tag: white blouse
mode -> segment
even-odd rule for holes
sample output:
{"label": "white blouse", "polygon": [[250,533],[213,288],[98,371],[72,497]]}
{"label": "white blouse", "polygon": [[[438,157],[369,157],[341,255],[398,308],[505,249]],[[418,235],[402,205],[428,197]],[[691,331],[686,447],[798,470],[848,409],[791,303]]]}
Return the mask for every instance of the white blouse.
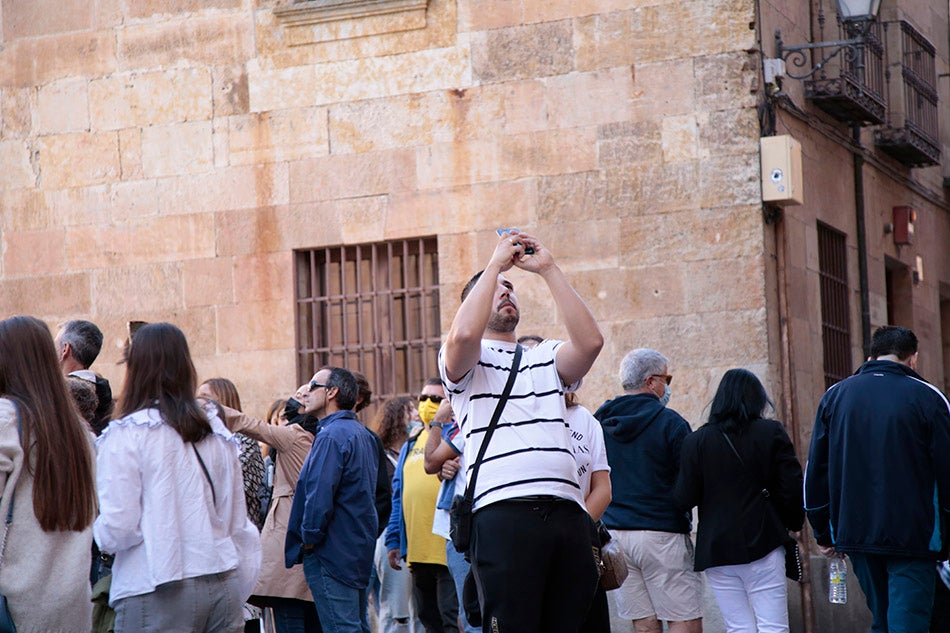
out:
{"label": "white blouse", "polygon": [[247,516],[237,441],[217,417],[209,413],[213,434],[194,445],[200,454],[213,484],[214,495],[192,446],[184,443],[177,432],[164,422],[158,409],[146,409],[112,421],[97,441],[97,486],[100,514],[94,524],[94,536],[101,550],[115,554],[110,605],[122,598],[149,593],[164,583],[237,569],[244,600],[250,595],[260,571],[261,555],[259,533]]}

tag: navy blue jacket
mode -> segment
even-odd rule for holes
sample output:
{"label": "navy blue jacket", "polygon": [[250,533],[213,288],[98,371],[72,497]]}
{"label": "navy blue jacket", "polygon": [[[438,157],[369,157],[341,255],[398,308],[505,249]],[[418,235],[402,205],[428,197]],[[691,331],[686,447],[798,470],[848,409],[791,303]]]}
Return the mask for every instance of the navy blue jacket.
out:
{"label": "navy blue jacket", "polygon": [[805,508],[819,545],[834,545],[838,551],[934,559],[946,550],[947,511],[950,507],[950,405],[941,393],[904,364],[883,360],[864,363],[856,374],[831,387],[819,403],[805,475]]}
{"label": "navy blue jacket", "polygon": [[314,546],[313,553],[333,578],[348,586],[363,589],[369,584],[378,526],[374,496],[379,468],[377,444],[372,433],[359,423],[352,411],[344,410],[332,414],[321,420],[321,426],[302,468],[293,499],[285,545],[285,563],[288,568],[302,561],[303,544]]}
{"label": "navy blue jacket", "polygon": [[603,515],[603,522],[609,528],[623,530],[648,530],[678,533],[689,533],[691,525],[691,514],[675,509],[672,494],[678,472],[682,442],[691,430],[688,422],[673,410],[663,406],[654,394],[635,394],[620,396],[603,404],[594,415],[600,421],[603,428],[613,494],[611,502]]}

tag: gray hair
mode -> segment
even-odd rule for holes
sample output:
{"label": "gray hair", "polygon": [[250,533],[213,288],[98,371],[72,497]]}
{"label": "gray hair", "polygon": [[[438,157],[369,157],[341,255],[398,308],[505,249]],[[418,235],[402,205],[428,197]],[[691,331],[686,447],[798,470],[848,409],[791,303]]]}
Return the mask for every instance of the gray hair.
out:
{"label": "gray hair", "polygon": [[630,351],[621,361],[619,377],[624,391],[632,391],[640,389],[651,375],[662,374],[669,368],[669,360],[665,356],[653,349],[640,348]]}
{"label": "gray hair", "polygon": [[95,361],[101,349],[103,342],[103,335],[99,328],[93,323],[85,320],[71,320],[62,324],[59,340],[60,348],[68,342],[72,351],[72,355],[79,364],[87,368]]}

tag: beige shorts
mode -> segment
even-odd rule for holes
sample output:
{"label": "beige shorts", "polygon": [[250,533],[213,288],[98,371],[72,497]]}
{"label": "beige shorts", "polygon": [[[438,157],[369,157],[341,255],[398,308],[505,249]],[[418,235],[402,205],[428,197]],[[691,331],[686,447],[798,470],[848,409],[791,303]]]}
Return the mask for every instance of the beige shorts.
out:
{"label": "beige shorts", "polygon": [[617,540],[627,557],[629,574],[622,586],[608,594],[613,597],[619,616],[624,619],[636,620],[656,615],[657,619],[664,621],[684,621],[702,618],[704,586],[701,573],[693,571],[694,558],[693,545],[689,535],[654,531],[633,531],[611,530],[612,537]]}

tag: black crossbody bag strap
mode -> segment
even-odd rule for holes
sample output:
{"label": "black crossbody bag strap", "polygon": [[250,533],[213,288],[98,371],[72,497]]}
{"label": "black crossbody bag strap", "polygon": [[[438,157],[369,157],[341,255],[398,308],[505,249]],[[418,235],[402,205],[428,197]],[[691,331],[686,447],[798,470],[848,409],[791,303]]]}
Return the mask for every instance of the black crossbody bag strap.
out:
{"label": "black crossbody bag strap", "polygon": [[488,426],[477,456],[472,467],[472,473],[464,494],[464,500],[470,504],[473,500],[477,475],[488,445],[499,420],[502,412],[511,392],[516,377],[518,373],[523,350],[522,346],[518,344],[515,351],[511,367],[507,381]]}
{"label": "black crossbody bag strap", "polygon": [[200,465],[205,477],[209,484],[211,489],[213,501],[213,505],[216,506],[216,494],[214,486],[208,470],[203,460],[194,443],[191,443],[191,445]]}
{"label": "black crossbody bag strap", "polygon": [[[735,455],[742,466],[749,474],[753,476],[753,480],[758,486],[759,480],[746,465],[743,459],[742,459],[735,446],[727,434],[721,429],[719,430],[732,451]],[[763,486],[760,493],[768,499],[771,495],[767,488]]]}

